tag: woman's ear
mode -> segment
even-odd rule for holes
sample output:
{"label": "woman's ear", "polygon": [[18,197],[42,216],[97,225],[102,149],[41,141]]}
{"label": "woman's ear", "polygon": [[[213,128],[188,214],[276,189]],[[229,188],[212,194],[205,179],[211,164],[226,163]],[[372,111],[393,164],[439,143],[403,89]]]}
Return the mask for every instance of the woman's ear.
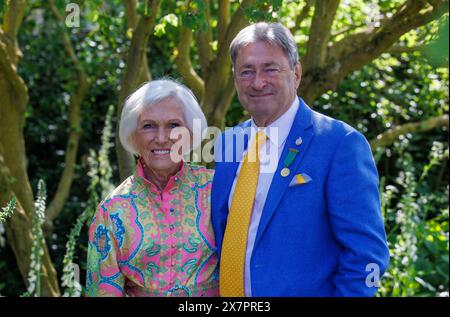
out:
{"label": "woman's ear", "polygon": [[[136,143],[135,132],[133,133],[131,133],[128,138],[127,141],[131,146],[135,151],[137,150]],[[133,153],[133,156],[138,158],[140,157],[140,155],[136,153]]]}

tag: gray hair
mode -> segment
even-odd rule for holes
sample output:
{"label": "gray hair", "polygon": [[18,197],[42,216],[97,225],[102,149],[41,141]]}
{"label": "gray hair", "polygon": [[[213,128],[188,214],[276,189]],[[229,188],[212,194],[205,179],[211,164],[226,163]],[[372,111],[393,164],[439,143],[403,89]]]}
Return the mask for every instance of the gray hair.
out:
{"label": "gray hair", "polygon": [[[194,95],[190,89],[183,85],[173,80],[165,79],[161,79],[145,83],[126,99],[124,107],[122,111],[119,129],[119,134],[120,140],[125,150],[133,154],[139,154],[135,148],[131,138],[137,128],[139,116],[145,108],[150,107],[165,98],[174,97],[179,100],[183,108],[184,117],[188,129],[194,134],[193,127],[194,119],[200,119],[201,134],[199,138],[200,143],[203,139],[207,125],[206,119]],[[195,149],[200,144],[194,144]],[[194,136],[194,141],[196,140]]]}
{"label": "gray hair", "polygon": [[231,42],[229,50],[234,69],[237,56],[241,48],[251,43],[263,42],[280,47],[285,54],[289,62],[291,68],[298,64],[299,60],[297,46],[294,38],[290,31],[286,27],[279,23],[274,23],[260,22],[248,26],[241,30]]}

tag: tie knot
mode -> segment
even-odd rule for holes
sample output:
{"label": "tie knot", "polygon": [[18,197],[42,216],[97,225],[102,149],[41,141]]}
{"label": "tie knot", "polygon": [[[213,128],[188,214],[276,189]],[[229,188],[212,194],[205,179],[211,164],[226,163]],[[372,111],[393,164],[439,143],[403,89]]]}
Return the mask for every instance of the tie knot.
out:
{"label": "tie knot", "polygon": [[265,130],[261,130],[257,132],[256,137],[258,143],[261,143],[266,141],[268,137],[267,136],[265,132],[263,131]]}
{"label": "tie knot", "polygon": [[253,142],[254,144],[256,141],[256,145],[258,149],[267,141],[268,137],[264,131],[265,130],[261,130],[259,131],[258,131]]}
{"label": "tie knot", "polygon": [[262,145],[266,142],[268,137],[267,136],[263,130],[259,130],[256,134],[251,141],[248,151],[248,155],[247,155],[251,163],[252,162],[256,162],[259,158],[259,151]]}

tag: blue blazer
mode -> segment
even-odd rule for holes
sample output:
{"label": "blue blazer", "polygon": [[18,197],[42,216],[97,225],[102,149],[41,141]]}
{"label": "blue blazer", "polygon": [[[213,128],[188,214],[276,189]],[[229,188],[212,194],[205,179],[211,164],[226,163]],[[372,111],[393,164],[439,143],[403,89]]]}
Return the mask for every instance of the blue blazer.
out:
{"label": "blue blazer", "polygon": [[[300,98],[300,105],[286,142],[269,190],[258,229],[250,264],[252,296],[372,296],[376,293],[378,279],[386,270],[389,260],[389,254],[380,206],[377,169],[368,143],[363,135],[347,124],[313,111]],[[250,126],[250,119],[239,126],[225,131],[215,144],[215,174],[213,182],[211,200],[212,212],[211,216],[219,258],[228,216],[228,199],[242,153],[238,153],[241,143],[245,149],[249,140],[244,128]],[[288,177],[282,177],[280,172],[290,147],[300,150],[290,168],[291,172]],[[301,173],[309,175],[312,181],[299,185],[289,187],[293,176]],[[299,146],[295,142],[299,137],[303,140]]]}

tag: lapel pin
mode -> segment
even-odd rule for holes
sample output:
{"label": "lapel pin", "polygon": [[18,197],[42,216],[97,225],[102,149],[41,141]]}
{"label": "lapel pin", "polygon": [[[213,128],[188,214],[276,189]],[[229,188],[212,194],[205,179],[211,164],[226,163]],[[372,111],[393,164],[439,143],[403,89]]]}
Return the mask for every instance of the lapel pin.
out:
{"label": "lapel pin", "polygon": [[297,146],[302,144],[302,138],[300,137],[297,139],[296,139],[295,143]]}
{"label": "lapel pin", "polygon": [[288,152],[283,163],[283,167],[281,171],[281,176],[283,177],[287,177],[290,173],[290,169],[288,168],[293,162],[299,152],[300,151],[294,148],[289,148]]}
{"label": "lapel pin", "polygon": [[286,167],[282,169],[281,172],[281,176],[283,177],[287,177],[290,173],[290,169]]}

